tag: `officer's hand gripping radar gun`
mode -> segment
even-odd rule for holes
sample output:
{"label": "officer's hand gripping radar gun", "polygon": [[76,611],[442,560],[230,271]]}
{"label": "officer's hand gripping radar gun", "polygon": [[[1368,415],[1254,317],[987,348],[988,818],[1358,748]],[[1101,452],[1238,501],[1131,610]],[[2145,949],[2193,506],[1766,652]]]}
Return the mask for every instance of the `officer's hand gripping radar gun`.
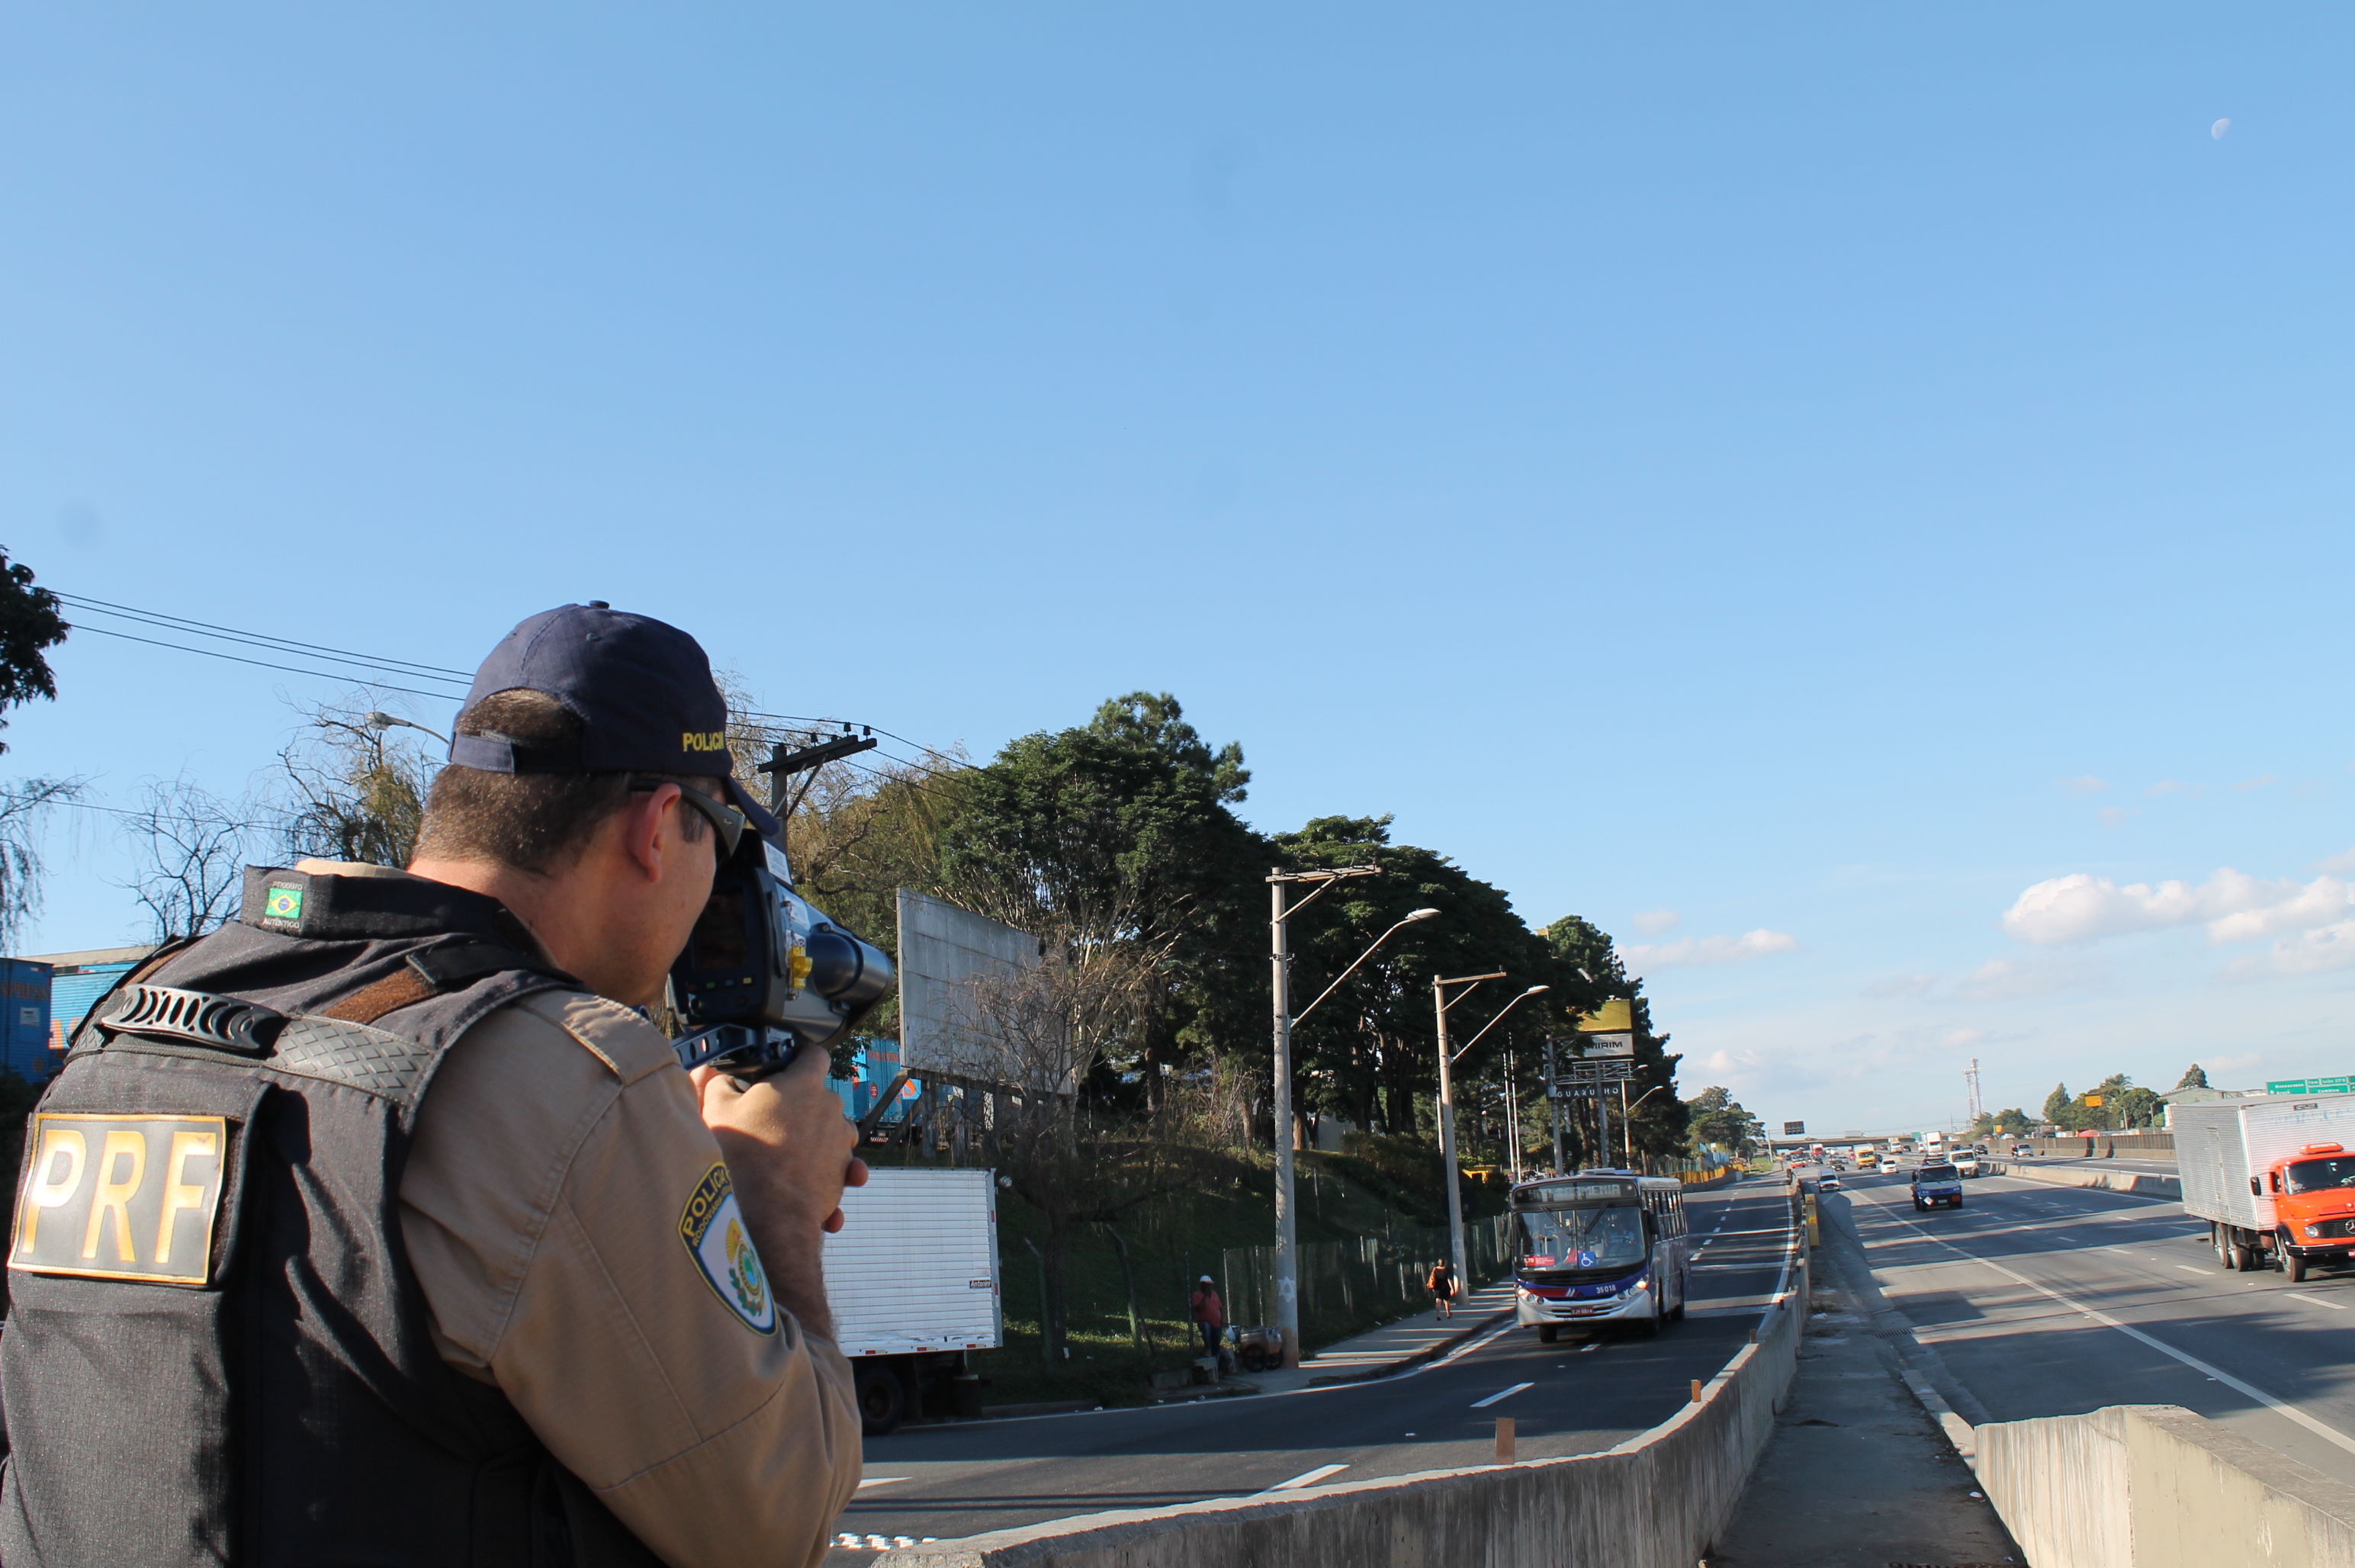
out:
{"label": "officer's hand gripping radar gun", "polygon": [[[802,1048],[825,1049],[841,1039],[890,992],[896,976],[890,958],[794,893],[785,852],[753,832],[747,832],[715,877],[713,891],[670,976],[671,1005],[688,1030],[672,1042],[683,1067],[716,1066],[740,1080],[755,1080],[781,1072]],[[846,736],[794,753],[779,744],[761,771],[771,774],[771,809],[783,820],[786,815],[789,776],[878,743]]]}

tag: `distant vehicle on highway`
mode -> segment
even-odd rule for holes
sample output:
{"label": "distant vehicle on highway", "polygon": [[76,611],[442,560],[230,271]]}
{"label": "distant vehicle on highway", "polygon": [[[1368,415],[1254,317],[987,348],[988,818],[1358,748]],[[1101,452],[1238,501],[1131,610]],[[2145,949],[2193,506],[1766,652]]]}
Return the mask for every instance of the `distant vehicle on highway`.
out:
{"label": "distant vehicle on highway", "polygon": [[1952,1163],[1958,1176],[1964,1178],[1975,1178],[1983,1174],[1983,1168],[1979,1154],[1970,1150],[1964,1150],[1956,1155]]}
{"label": "distant vehicle on highway", "polygon": [[1842,1189],[1842,1185],[1837,1174],[1826,1174],[1818,1183],[1818,1191],[1835,1191]]}
{"label": "distant vehicle on highway", "polygon": [[1961,1177],[1953,1164],[1941,1161],[1924,1163],[1914,1170],[1912,1177],[1912,1195],[1916,1211],[1942,1206],[1960,1209],[1963,1203],[1963,1188]]}
{"label": "distant vehicle on highway", "polygon": [[1624,1170],[1588,1170],[1568,1177],[1525,1183],[1509,1193],[1518,1323],[1538,1328],[1540,1342],[1554,1343],[1564,1326],[1591,1332],[1611,1325],[1630,1325],[1647,1337],[1684,1317],[1691,1276],[1682,1182]]}
{"label": "distant vehicle on highway", "polygon": [[1865,1148],[1857,1155],[1857,1166],[1861,1170],[1877,1169],[1881,1157],[1878,1151],[1870,1148]]}
{"label": "distant vehicle on highway", "polygon": [[2031,1145],[2022,1143],[2014,1147],[2011,1151],[2011,1155],[2015,1157],[2029,1157],[2033,1156],[2035,1152]]}
{"label": "distant vehicle on highway", "polygon": [[2185,1211],[2208,1222],[2219,1263],[2230,1272],[2270,1264],[2298,1282],[2314,1267],[2355,1263],[2355,1157],[2346,1150],[2355,1140],[2355,1108],[2343,1095],[2272,1095],[2178,1106],[2173,1110],[2179,1177]]}

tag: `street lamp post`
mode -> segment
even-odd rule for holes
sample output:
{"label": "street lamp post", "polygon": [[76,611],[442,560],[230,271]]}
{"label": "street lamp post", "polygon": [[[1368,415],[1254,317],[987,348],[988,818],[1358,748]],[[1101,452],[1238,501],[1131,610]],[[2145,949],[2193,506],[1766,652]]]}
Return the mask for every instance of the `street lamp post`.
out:
{"label": "street lamp post", "polygon": [[[1358,866],[1322,871],[1271,872],[1273,1051],[1272,1104],[1274,1127],[1276,1235],[1274,1258],[1276,1324],[1282,1338],[1284,1366],[1299,1365],[1299,1330],[1296,1266],[1297,1237],[1291,1072],[1291,1030],[1399,928],[1437,915],[1436,909],[1418,909],[1389,929],[1295,1018],[1290,1013],[1288,920],[1340,880],[1378,874],[1378,866]],[[1319,885],[1297,902],[1287,903],[1287,883],[1310,881]]]}
{"label": "street lamp post", "polygon": [[[1532,986],[1508,1003],[1462,1048],[1452,1051],[1447,1029],[1447,1010],[1480,982],[1507,976],[1505,971],[1482,975],[1433,980],[1439,1060],[1439,1096],[1438,1112],[1446,1189],[1452,1263],[1458,1281],[1468,1279],[1454,1126],[1452,1090],[1452,1061],[1472,1048],[1483,1035],[1521,1001],[1550,989],[1545,986]],[[1466,987],[1451,1000],[1444,992],[1450,985]]]}

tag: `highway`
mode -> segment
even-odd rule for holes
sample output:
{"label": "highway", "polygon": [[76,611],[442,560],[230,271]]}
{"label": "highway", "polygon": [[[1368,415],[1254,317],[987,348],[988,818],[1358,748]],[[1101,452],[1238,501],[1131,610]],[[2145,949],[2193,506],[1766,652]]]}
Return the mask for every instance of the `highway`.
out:
{"label": "highway", "polygon": [[2078,1413],[2121,1403],[2175,1403],[2198,1412],[2344,1482],[2355,1479],[2355,1273],[2328,1272],[2293,1286],[2279,1273],[2226,1274],[2218,1267],[2204,1227],[2172,1200],[1993,1176],[1966,1181],[1964,1209],[1914,1212],[1903,1175],[1843,1174],[1844,1191],[1820,1198],[1828,1245],[1859,1247],[1888,1302],[1910,1319],[1952,1380],[1947,1397],[1973,1422]]}
{"label": "highway", "polygon": [[[1698,1249],[1689,1316],[1649,1341],[1626,1335],[1544,1346],[1532,1329],[1504,1325],[1428,1366],[1361,1384],[1146,1408],[911,1427],[867,1443],[861,1490],[837,1530],[866,1536],[948,1539],[1071,1516],[1492,1462],[1496,1417],[1515,1417],[1521,1459],[1604,1450],[1665,1419],[1688,1399],[1690,1381],[1712,1377],[1739,1349],[1778,1285],[1789,1250],[1781,1177],[1688,1197],[1689,1227]],[[869,1553],[837,1549],[830,1562],[858,1563]]]}

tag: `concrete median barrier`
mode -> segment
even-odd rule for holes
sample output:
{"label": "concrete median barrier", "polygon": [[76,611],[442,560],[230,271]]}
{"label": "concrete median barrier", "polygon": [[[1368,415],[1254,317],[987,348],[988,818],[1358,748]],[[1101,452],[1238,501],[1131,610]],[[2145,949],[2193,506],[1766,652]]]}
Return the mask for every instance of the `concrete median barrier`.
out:
{"label": "concrete median barrier", "polygon": [[1473,1563],[1487,1568],[1688,1568],[1704,1556],[1732,1513],[1747,1477],[1772,1435],[1775,1411],[1790,1386],[1806,1317],[1808,1265],[1803,1253],[1793,1257],[1781,1296],[1754,1338],[1671,1419],[1606,1453],[1444,1470],[1243,1499],[1215,1499],[1162,1509],[1103,1513],[884,1552],[875,1568],[1366,1568],[1378,1564]]}
{"label": "concrete median barrier", "polygon": [[1990,1165],[1989,1173],[2052,1185],[2093,1189],[2181,1199],[2180,1179],[2149,1172],[2135,1172],[2075,1166],[2056,1167],[1999,1162]]}
{"label": "concrete median barrier", "polygon": [[2174,1405],[2125,1405],[2079,1414],[1977,1426],[1976,1468],[1988,1496],[2034,1568],[2213,1568],[2220,1564],[2278,1564],[2307,1568],[2355,1568],[2355,1489]]}

